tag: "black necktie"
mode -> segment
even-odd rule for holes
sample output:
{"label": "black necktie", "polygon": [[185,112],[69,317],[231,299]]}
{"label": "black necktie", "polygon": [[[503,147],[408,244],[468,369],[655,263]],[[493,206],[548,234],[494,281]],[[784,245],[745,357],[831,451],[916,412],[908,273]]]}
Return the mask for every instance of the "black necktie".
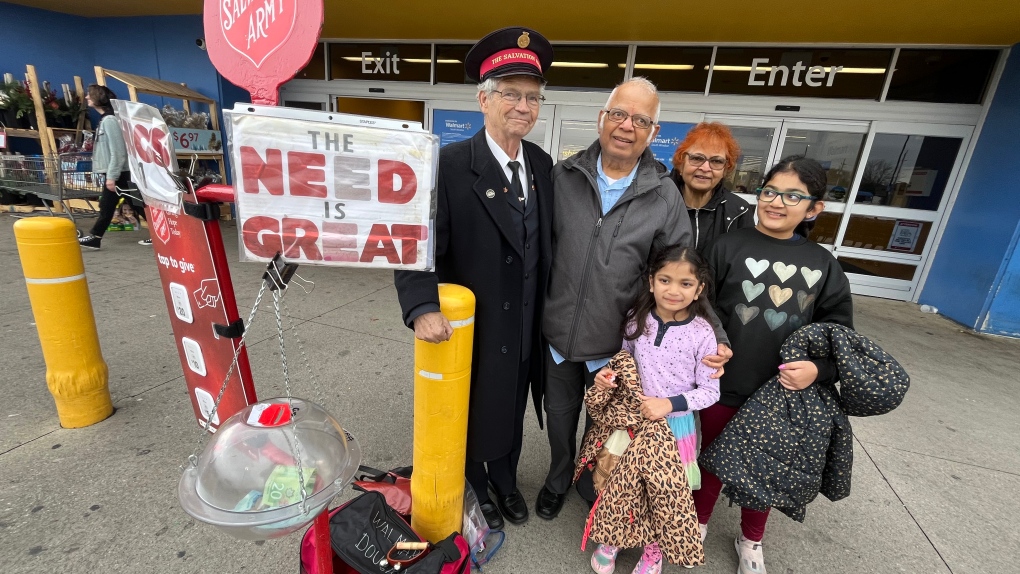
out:
{"label": "black necktie", "polygon": [[510,161],[507,165],[512,169],[513,175],[510,186],[512,191],[514,191],[520,202],[525,203],[525,197],[519,174],[520,163],[516,161]]}

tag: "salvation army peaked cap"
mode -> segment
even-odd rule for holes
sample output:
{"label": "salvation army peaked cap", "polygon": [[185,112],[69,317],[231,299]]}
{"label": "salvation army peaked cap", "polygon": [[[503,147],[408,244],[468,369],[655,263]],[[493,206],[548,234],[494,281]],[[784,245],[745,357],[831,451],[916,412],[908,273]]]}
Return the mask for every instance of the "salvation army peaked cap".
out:
{"label": "salvation army peaked cap", "polygon": [[476,43],[470,50],[465,59],[465,71],[468,78],[477,82],[492,78],[514,75],[530,75],[544,81],[544,73],[553,61],[553,49],[548,40],[535,30],[523,27],[508,27],[490,33]]}

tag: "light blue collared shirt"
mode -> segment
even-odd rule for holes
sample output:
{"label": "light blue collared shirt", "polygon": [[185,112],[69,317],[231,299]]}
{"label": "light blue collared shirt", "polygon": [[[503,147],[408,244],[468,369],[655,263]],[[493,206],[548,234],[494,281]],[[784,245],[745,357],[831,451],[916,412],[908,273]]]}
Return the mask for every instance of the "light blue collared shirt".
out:
{"label": "light blue collared shirt", "polygon": [[[620,179],[613,181],[606,175],[602,167],[602,156],[600,152],[597,162],[597,176],[596,180],[599,188],[603,214],[608,213],[634,181],[638,167],[637,163],[628,175]],[[588,372],[595,372],[609,363],[610,357],[584,361]],[[566,358],[550,344],[550,352],[555,364],[561,364]]]}
{"label": "light blue collared shirt", "polygon": [[628,175],[615,181],[611,180],[605,173],[602,166],[602,156],[600,152],[597,162],[597,181],[602,204],[602,210],[603,214],[608,213],[629,187],[635,178],[638,167],[637,163]]}

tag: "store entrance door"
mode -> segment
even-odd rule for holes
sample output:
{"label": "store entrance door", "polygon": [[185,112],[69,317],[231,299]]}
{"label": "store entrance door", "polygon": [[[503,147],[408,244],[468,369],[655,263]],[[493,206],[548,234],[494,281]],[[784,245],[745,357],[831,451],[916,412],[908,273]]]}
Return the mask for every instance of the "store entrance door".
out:
{"label": "store entrance door", "polygon": [[729,125],[744,152],[727,185],[754,205],[754,193],[769,168],[788,155],[801,154],[820,161],[828,173],[825,211],[819,216],[810,238],[834,253],[849,278],[855,293],[902,300],[913,300],[924,275],[947,206],[949,193],[956,181],[973,129],[967,126],[885,122],[837,122],[708,115],[705,121],[719,121]]}

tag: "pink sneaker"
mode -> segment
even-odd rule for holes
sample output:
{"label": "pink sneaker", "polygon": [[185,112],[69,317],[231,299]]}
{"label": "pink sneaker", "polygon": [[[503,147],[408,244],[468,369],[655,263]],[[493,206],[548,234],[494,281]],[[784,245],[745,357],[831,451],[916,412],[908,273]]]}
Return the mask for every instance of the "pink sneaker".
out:
{"label": "pink sneaker", "polygon": [[632,572],[632,574],[661,574],[662,570],[662,556],[657,544],[653,544],[645,547],[645,551]]}
{"label": "pink sneaker", "polygon": [[613,574],[615,567],[615,562],[620,549],[610,545],[600,544],[594,553],[591,560],[591,566],[594,572],[601,574]]}

